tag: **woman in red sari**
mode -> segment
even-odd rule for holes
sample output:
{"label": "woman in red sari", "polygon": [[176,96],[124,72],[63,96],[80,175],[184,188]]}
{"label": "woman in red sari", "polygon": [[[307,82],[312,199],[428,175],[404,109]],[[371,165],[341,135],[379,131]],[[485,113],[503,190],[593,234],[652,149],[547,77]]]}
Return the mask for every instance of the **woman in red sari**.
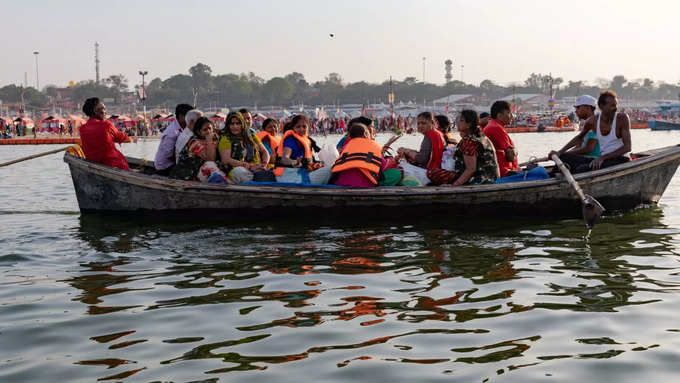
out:
{"label": "woman in red sari", "polygon": [[410,163],[416,166],[427,169],[437,169],[441,168],[442,155],[446,144],[444,137],[440,131],[436,129],[436,124],[434,116],[431,112],[422,112],[417,117],[417,130],[424,135],[424,137],[419,151],[406,148],[399,148],[397,152],[402,156]]}
{"label": "woman in red sari", "polygon": [[87,122],[80,127],[80,133],[82,144],[82,148],[87,160],[129,171],[129,167],[124,155],[115,148],[115,143],[131,142],[132,141],[126,134],[119,130],[109,121],[105,119],[106,112],[106,108],[99,98],[88,98],[83,105],[83,111],[89,118]]}

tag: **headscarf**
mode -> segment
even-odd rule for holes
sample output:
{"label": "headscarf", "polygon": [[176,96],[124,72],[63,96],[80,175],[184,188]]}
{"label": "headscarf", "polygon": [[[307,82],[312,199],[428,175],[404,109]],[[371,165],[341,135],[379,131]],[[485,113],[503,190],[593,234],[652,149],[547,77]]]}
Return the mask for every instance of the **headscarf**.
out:
{"label": "headscarf", "polygon": [[[251,163],[255,160],[255,142],[247,126],[245,119],[241,113],[237,112],[230,112],[226,118],[225,125],[220,134],[228,139],[231,144],[231,158]],[[236,135],[231,132],[229,126],[233,118],[237,118],[239,121],[242,127],[240,135]]]}

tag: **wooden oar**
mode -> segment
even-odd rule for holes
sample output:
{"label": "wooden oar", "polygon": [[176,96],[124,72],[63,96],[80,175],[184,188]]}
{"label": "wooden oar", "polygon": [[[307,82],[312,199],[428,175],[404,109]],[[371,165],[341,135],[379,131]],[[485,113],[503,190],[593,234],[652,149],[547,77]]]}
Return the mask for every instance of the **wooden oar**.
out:
{"label": "wooden oar", "polygon": [[56,153],[63,151],[64,151],[69,147],[63,147],[65,148],[57,149],[53,150],[21,158],[7,162],[3,163],[0,163],[0,167],[2,167],[32,159]]}
{"label": "wooden oar", "polygon": [[584,193],[579,185],[570,172],[555,153],[551,157],[562,173],[567,181],[572,187],[581,201],[583,218],[588,228],[592,228],[597,220],[605,210],[603,206],[593,197]]}
{"label": "wooden oar", "polygon": [[526,162],[520,163],[519,166],[522,167],[532,164],[538,163],[541,162],[547,161],[550,159],[547,157],[543,157],[539,158],[535,158]]}

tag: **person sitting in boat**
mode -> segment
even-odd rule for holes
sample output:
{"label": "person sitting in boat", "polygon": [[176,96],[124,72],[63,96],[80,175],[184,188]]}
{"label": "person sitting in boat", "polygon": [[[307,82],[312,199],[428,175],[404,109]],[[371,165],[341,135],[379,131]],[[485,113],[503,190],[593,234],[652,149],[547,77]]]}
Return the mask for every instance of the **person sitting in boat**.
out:
{"label": "person sitting in boat", "polygon": [[500,174],[496,156],[496,151],[492,143],[482,132],[478,125],[479,121],[477,113],[473,110],[462,110],[458,117],[457,124],[461,139],[457,146],[454,154],[455,162],[455,172],[443,169],[429,169],[427,173],[431,185],[453,184],[454,186],[472,184],[485,184],[492,183],[499,178]]}
{"label": "person sitting in boat", "polygon": [[253,179],[253,173],[265,170],[270,158],[269,153],[258,137],[248,128],[246,120],[240,112],[232,112],[227,115],[224,128],[220,133],[219,146],[218,146],[220,158],[223,164],[228,166],[230,170],[228,174],[231,181],[238,184]]}
{"label": "person sitting in boat", "polygon": [[496,157],[500,173],[500,177],[505,177],[510,172],[514,172],[519,170],[517,155],[516,149],[514,143],[506,131],[505,126],[512,122],[513,116],[510,105],[507,101],[499,100],[492,103],[489,122],[483,130],[483,134],[491,141],[496,151]]}
{"label": "person sitting in boat", "polygon": [[[367,127],[371,128],[373,121],[369,118],[364,116],[360,116],[350,120],[348,123],[348,126],[352,126],[354,123],[358,123],[362,124]],[[343,148],[349,137],[349,129],[347,133],[347,134],[341,138],[336,147],[338,151],[342,151]],[[373,130],[373,136],[375,135]]]}
{"label": "person sitting in boat", "polygon": [[225,173],[221,170],[216,162],[217,156],[217,139],[214,132],[214,126],[211,120],[205,117],[200,117],[192,125],[194,130],[190,139],[180,153],[178,163],[174,166],[170,172],[170,177],[178,179],[198,181],[212,183],[219,183],[228,184]]}
{"label": "person sitting in boat", "polygon": [[[574,148],[566,152],[564,156],[579,155],[594,158],[600,157],[600,147],[595,132],[588,130],[580,146],[578,144],[574,146]],[[595,114],[597,100],[593,97],[589,95],[583,95],[579,97],[574,105],[576,115],[583,123],[581,129],[585,129],[585,122]]]}
{"label": "person sitting in boat", "polygon": [[87,117],[89,117],[88,121],[80,127],[80,135],[83,151],[87,160],[129,171],[129,167],[124,155],[115,148],[115,144],[134,141],[124,133],[115,127],[112,122],[106,119],[106,108],[103,102],[98,98],[94,97],[88,99],[84,102],[82,110]]}
{"label": "person sitting in boat", "polygon": [[[597,102],[601,112],[590,117],[586,122],[583,129],[559,151],[551,151],[548,156],[550,158],[552,154],[557,154],[564,163],[569,165],[572,173],[577,173],[589,171],[616,165],[630,161],[628,154],[631,150],[630,120],[627,114],[617,112],[618,99],[616,93],[610,89],[601,92]],[[582,155],[565,153],[571,148],[583,142],[588,132],[594,132],[600,147],[600,157],[595,158]]]}
{"label": "person sitting in boat", "polygon": [[481,112],[483,113],[479,114],[479,125],[480,129],[484,129],[488,123],[489,119],[489,115],[490,116],[488,112]]}
{"label": "person sitting in boat", "polygon": [[332,175],[330,183],[340,186],[362,188],[368,188],[377,186],[380,179],[380,173],[384,163],[382,155],[382,147],[372,139],[369,128],[363,124],[355,122],[349,126],[349,139],[332,168]]}
{"label": "person sitting in boat", "polygon": [[436,115],[435,117],[437,124],[437,128],[442,134],[444,138],[447,145],[456,145],[457,141],[453,135],[451,131],[451,124],[452,126],[451,120],[448,116],[444,115]]}
{"label": "person sitting in boat", "polygon": [[179,134],[187,125],[185,119],[186,113],[194,108],[193,106],[186,104],[178,104],[175,109],[175,118],[171,124],[163,131],[158,148],[157,152],[154,159],[154,164],[157,174],[167,176],[176,164],[175,151],[175,147]]}
{"label": "person sitting in boat", "polygon": [[444,137],[440,131],[435,128],[436,124],[433,114],[430,112],[422,112],[417,117],[417,128],[424,136],[421,146],[419,151],[402,147],[397,150],[397,153],[402,156],[410,163],[416,166],[427,169],[440,168],[442,156],[445,145]]}
{"label": "person sitting in boat", "polygon": [[275,163],[275,155],[279,145],[281,141],[281,137],[278,134],[279,128],[279,124],[277,120],[272,118],[267,118],[262,125],[262,131],[258,132],[256,135],[261,141],[267,150],[270,156],[269,160],[269,164],[272,165]]}
{"label": "person sitting in boat", "polygon": [[288,125],[289,130],[285,131],[282,140],[282,144],[278,146],[277,155],[277,172],[283,172],[283,167],[305,167],[313,162],[313,157],[311,143],[308,136],[309,124],[309,120],[306,115],[299,114],[294,116]]}
{"label": "person sitting in boat", "polygon": [[179,155],[181,151],[182,151],[193,134],[195,120],[196,122],[199,118],[203,116],[203,112],[197,109],[192,109],[186,113],[185,118],[186,125],[181,131],[177,138],[175,145],[175,158],[177,163],[179,160]]}

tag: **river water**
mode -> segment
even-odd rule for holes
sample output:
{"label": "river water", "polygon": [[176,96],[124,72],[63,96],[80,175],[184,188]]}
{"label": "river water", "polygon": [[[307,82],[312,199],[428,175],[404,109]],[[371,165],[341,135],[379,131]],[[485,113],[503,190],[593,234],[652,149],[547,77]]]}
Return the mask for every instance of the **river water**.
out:
{"label": "river water", "polygon": [[[445,216],[422,220],[381,221],[358,216],[356,221],[337,224],[266,222],[247,224],[187,222],[152,223],[109,217],[80,217],[68,169],[57,154],[0,169],[0,382],[168,382],[433,381],[488,382],[675,381],[680,361],[680,295],[680,177],[675,177],[658,206],[603,218],[588,237],[582,221],[527,219],[478,220]],[[526,133],[513,135],[522,160],[560,146],[573,135],[568,133]],[[633,131],[634,151],[680,143],[680,132]],[[0,162],[51,149],[47,146],[0,146]],[[122,146],[125,154],[152,158],[158,141],[151,140]],[[398,143],[417,148],[420,136],[406,136]]]}

